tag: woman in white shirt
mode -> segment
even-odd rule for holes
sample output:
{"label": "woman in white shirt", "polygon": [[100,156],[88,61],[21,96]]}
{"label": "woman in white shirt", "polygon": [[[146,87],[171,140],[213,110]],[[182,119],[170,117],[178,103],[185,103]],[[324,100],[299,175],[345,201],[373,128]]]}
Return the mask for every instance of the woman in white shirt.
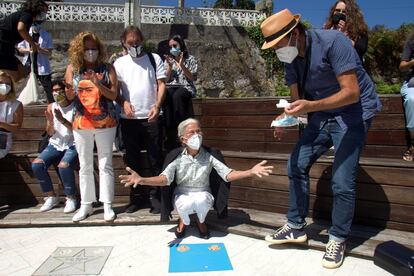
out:
{"label": "woman in white shirt", "polygon": [[65,206],[64,213],[70,213],[75,211],[77,202],[76,199],[75,177],[73,167],[78,163],[78,155],[75,146],[72,130],[73,112],[73,102],[68,100],[66,96],[64,83],[60,81],[54,81],[52,85],[53,98],[55,102],[48,105],[45,115],[47,120],[46,131],[50,137],[48,145],[32,163],[32,169],[34,174],[39,181],[42,191],[46,194],[45,203],[41,206],[40,211],[42,212],[50,210],[60,203],[59,198],[54,191],[52,181],[48,172],[48,168],[56,162],[59,162],[58,167],[59,175],[64,187],[64,191],[67,197]]}
{"label": "woman in white shirt", "polygon": [[12,146],[12,138],[13,134],[21,127],[23,119],[23,107],[21,103],[16,98],[16,93],[14,83],[10,75],[5,72],[0,70],[0,159],[6,156],[10,150]]}

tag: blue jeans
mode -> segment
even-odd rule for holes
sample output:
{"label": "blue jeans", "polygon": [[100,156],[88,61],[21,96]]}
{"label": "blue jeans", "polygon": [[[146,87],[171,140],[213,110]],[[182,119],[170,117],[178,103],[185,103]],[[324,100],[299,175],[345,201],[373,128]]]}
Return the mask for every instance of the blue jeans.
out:
{"label": "blue jeans", "polygon": [[59,151],[53,146],[49,144],[41,153],[37,159],[43,160],[43,163],[32,163],[32,170],[35,176],[39,181],[41,188],[44,193],[53,191],[53,185],[49,174],[48,169],[53,163],[58,162],[64,162],[68,164],[68,166],[64,168],[59,168],[59,175],[64,187],[64,191],[67,196],[71,196],[75,195],[76,191],[75,186],[75,178],[73,166],[78,162],[78,155],[76,150],[74,146],[64,151]]}
{"label": "blue jeans", "polygon": [[414,87],[408,87],[408,83],[404,82],[400,92],[403,98],[405,112],[406,118],[406,125],[407,129],[411,132],[414,132]]}
{"label": "blue jeans", "polygon": [[332,226],[329,231],[330,238],[339,241],[344,241],[349,234],[354,213],[355,203],[355,182],[360,154],[364,145],[368,129],[371,123],[371,119],[365,121],[346,129],[342,129],[335,119],[329,119],[320,126],[320,128],[314,125],[308,125],[294,149],[288,162],[288,173],[290,185],[290,190],[289,201],[290,207],[287,215],[288,221],[288,225],[293,228],[303,228],[306,224],[305,219],[308,214],[309,206],[309,171],[314,162],[333,145],[335,149],[335,153],[332,171],[332,177],[331,182],[333,194],[332,219]]}

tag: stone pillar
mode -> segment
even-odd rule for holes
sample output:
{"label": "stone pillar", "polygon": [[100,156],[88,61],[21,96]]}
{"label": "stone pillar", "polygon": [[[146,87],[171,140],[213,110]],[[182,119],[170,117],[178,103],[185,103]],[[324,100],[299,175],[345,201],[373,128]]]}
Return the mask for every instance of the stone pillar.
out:
{"label": "stone pillar", "polygon": [[178,0],[178,7],[180,8],[184,8],[185,2],[185,0]]}
{"label": "stone pillar", "polygon": [[124,16],[125,20],[124,23],[125,27],[130,25],[134,25],[140,28],[141,28],[141,0],[125,0],[125,7]]}

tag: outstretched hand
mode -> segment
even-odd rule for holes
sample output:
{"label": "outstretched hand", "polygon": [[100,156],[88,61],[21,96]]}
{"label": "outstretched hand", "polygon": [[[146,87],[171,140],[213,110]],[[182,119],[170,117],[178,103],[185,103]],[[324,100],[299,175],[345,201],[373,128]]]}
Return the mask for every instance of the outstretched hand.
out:
{"label": "outstretched hand", "polygon": [[127,175],[120,175],[119,177],[121,180],[121,184],[125,184],[124,186],[126,187],[133,186],[134,188],[137,187],[142,179],[142,177],[136,172],[129,167],[126,167],[126,170],[131,174]]}
{"label": "outstretched hand", "polygon": [[270,173],[272,173],[273,166],[264,166],[267,162],[268,161],[264,160],[254,166],[251,170],[251,173],[261,178],[263,176],[269,176]]}

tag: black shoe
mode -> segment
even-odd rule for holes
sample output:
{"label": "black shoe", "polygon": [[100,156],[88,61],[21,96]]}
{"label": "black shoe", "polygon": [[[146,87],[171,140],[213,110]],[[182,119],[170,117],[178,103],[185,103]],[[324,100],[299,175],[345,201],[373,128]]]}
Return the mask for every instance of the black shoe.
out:
{"label": "black shoe", "polygon": [[139,208],[139,206],[137,204],[133,203],[131,204],[125,209],[125,213],[132,213],[136,212]]}
{"label": "black shoe", "polygon": [[202,232],[199,228],[199,237],[203,239],[209,239],[210,237],[210,233],[208,229],[207,230],[206,232]]}
{"label": "black shoe", "polygon": [[175,232],[175,234],[176,238],[181,239],[185,237],[185,229],[186,231],[185,225],[181,232],[178,231],[178,227],[177,225]]}
{"label": "black shoe", "polygon": [[160,209],[156,208],[151,208],[149,212],[152,214],[160,214]]}

